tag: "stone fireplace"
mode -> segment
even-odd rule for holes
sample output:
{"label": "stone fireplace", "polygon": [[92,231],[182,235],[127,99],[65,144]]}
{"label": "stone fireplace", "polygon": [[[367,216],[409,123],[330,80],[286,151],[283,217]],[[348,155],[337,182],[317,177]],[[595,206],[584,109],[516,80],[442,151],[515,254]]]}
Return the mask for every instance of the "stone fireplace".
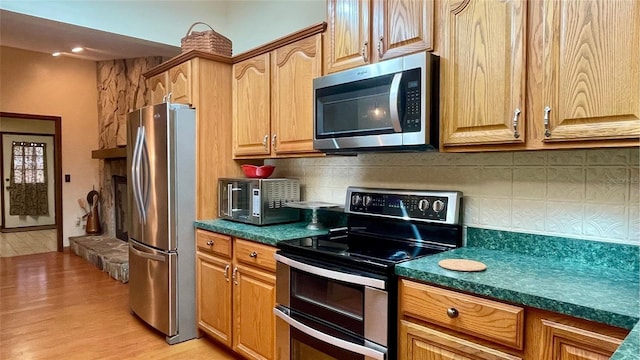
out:
{"label": "stone fireplace", "polygon": [[115,235],[119,240],[128,241],[128,237],[127,202],[127,178],[119,175],[112,175],[114,205],[114,217]]}
{"label": "stone fireplace", "polygon": [[[97,62],[98,104],[99,140],[99,150],[112,149],[119,149],[121,154],[125,154],[126,140],[126,126],[127,114],[131,111],[148,105],[148,90],[145,79],[142,74],[163,61],[163,57],[149,57]],[[101,201],[101,216],[103,235],[116,237],[125,240],[126,224],[126,200],[126,155],[117,155],[102,159],[99,170]],[[117,199],[117,191],[124,191],[124,199]]]}

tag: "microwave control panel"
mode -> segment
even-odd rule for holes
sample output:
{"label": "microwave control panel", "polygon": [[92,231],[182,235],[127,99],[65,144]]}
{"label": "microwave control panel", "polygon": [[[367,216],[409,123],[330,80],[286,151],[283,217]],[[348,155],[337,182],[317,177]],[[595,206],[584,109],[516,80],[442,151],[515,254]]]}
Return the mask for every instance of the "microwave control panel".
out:
{"label": "microwave control panel", "polygon": [[421,119],[422,97],[420,77],[420,69],[413,69],[402,75],[407,78],[403,81],[404,93],[405,111],[404,116],[403,132],[417,132],[421,131]]}

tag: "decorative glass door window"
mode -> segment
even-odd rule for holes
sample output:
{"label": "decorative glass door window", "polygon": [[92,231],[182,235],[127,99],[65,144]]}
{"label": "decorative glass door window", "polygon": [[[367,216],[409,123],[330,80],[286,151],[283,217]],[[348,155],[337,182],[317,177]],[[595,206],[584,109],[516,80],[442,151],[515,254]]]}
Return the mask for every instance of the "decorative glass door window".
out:
{"label": "decorative glass door window", "polygon": [[33,216],[48,215],[48,195],[46,149],[46,143],[42,143],[23,141],[14,141],[12,144],[12,159],[11,178],[9,190],[10,198],[10,215],[28,215]]}

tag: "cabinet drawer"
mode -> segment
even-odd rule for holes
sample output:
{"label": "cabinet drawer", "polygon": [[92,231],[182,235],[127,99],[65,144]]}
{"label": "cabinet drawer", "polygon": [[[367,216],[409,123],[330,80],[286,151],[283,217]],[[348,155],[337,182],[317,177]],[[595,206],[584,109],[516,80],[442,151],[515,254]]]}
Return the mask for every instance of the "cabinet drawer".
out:
{"label": "cabinet drawer", "polygon": [[435,287],[402,279],[400,283],[400,308],[401,314],[411,316],[475,336],[521,350],[523,346],[524,309],[519,307]]}
{"label": "cabinet drawer", "polygon": [[203,251],[231,258],[232,249],[231,248],[231,237],[229,236],[199,229],[196,229],[196,236],[197,248],[199,251]]}
{"label": "cabinet drawer", "polygon": [[263,268],[268,270],[275,271],[276,267],[276,262],[274,256],[276,249],[275,247],[246,240],[235,238],[235,249],[234,253],[237,262],[239,262]]}

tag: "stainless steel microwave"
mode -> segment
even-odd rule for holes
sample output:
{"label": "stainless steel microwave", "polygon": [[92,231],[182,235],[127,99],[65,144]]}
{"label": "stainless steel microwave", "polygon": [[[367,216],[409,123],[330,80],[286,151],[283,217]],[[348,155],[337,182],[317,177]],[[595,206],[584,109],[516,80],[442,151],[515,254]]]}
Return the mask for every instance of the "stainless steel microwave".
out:
{"label": "stainless steel microwave", "polygon": [[415,150],[437,150],[439,135],[438,106],[438,57],[430,53],[421,52],[320,77],[313,80],[314,102],[314,148],[325,152],[356,151]]}
{"label": "stainless steel microwave", "polygon": [[300,219],[300,213],[298,209],[287,207],[286,203],[300,200],[300,189],[299,180],[295,179],[276,178],[272,179],[256,179],[242,178],[238,179],[222,178],[218,180],[218,216],[224,219],[257,225],[264,225],[296,221]]}

